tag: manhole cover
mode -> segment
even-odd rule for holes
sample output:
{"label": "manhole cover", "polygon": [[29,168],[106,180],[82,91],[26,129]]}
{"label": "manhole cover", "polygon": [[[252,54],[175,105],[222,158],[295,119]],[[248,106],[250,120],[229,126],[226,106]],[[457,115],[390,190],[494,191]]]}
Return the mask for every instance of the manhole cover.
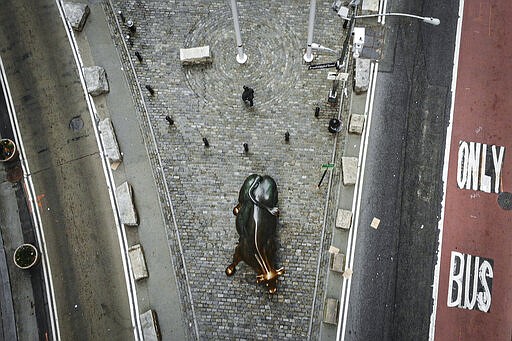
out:
{"label": "manhole cover", "polygon": [[498,195],[498,199],[497,200],[500,207],[505,210],[511,210],[512,208],[512,193],[506,192],[502,192]]}
{"label": "manhole cover", "polygon": [[12,183],[15,183],[21,180],[23,175],[23,171],[21,167],[20,166],[16,166],[7,170],[7,180]]}
{"label": "manhole cover", "polygon": [[71,129],[76,132],[82,129],[84,125],[83,121],[80,116],[76,116],[72,118],[69,124],[70,129]]}

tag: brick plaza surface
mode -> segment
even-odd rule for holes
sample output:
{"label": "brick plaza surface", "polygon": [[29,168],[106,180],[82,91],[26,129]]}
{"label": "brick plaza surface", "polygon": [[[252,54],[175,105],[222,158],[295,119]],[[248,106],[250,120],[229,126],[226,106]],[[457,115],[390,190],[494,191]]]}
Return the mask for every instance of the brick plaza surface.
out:
{"label": "brick plaza surface", "polygon": [[[147,124],[151,124],[173,207],[178,230],[174,229],[168,202],[163,205],[167,216],[169,243],[175,264],[190,336],[195,335],[192,319],[196,319],[200,339],[316,339],[321,321],[328,242],[321,242],[328,183],[317,189],[322,172],[321,165],[331,161],[335,139],[327,129],[328,120],[337,115],[337,108],[328,107],[326,101],[331,82],[326,79],[327,70],[308,71],[302,60],[306,43],[309,1],[238,1],[242,37],[248,58],[246,65],[236,63],[236,45],[229,1],[213,1],[112,0],[114,12],[121,10],[126,18],[135,22],[137,30],[128,48],[148,111],[149,121],[140,123],[147,140],[151,141]],[[269,296],[263,287],[256,284],[254,271],[242,262],[233,277],[228,278],[223,271],[230,262],[238,239],[232,209],[237,204],[238,192],[245,178],[252,173],[272,175],[278,184],[280,215],[276,267],[284,266],[286,273],[280,277],[277,295]],[[318,1],[314,41],[339,51],[342,43],[342,22],[330,8],[330,1]],[[209,45],[213,56],[213,64],[183,67],[179,60],[179,49]],[[246,107],[241,100],[243,84],[255,89],[254,108]],[[108,15],[118,49],[122,49],[111,11]],[[156,151],[147,146],[154,168],[159,167]],[[322,267],[316,292],[315,285],[320,254]],[[147,83],[156,90],[151,98],[144,87]],[[318,63],[334,61],[335,57],[321,56]],[[156,176],[163,199],[167,195],[160,179]],[[321,106],[320,118],[314,118],[314,107]],[[168,126],[166,114],[174,118],[175,126]],[[140,51],[144,62],[138,62],[134,51]],[[290,133],[290,143],[283,141],[286,130]],[[209,139],[210,147],[204,148],[202,137]],[[110,12],[110,2],[105,0],[103,8]],[[331,225],[323,239],[330,240]],[[248,143],[249,153],[243,151],[243,142]],[[183,255],[179,254],[178,240],[182,245]],[[134,93],[139,110],[142,103]],[[184,259],[188,277],[180,260]],[[123,26],[124,36],[130,32]]]}

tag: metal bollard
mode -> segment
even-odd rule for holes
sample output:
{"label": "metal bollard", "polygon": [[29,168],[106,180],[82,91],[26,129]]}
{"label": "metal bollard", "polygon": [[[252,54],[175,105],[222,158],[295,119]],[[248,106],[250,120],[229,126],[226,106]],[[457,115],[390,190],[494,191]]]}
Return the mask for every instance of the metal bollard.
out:
{"label": "metal bollard", "polygon": [[137,50],[135,53],[135,54],[140,63],[142,63],[143,59],[141,55]]}
{"label": "metal bollard", "polygon": [[154,96],[155,92],[153,88],[149,85],[144,86],[146,87],[146,88],[149,92],[151,96]]}
{"label": "metal bollard", "polygon": [[122,11],[119,10],[118,13],[121,19],[122,23],[125,23],[126,20],[122,12]]}

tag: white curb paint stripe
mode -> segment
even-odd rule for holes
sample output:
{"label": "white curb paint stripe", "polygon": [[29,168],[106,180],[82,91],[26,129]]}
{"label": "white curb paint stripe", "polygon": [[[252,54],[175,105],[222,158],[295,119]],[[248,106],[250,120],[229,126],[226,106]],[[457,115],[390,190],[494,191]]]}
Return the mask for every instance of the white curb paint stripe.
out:
{"label": "white curb paint stripe", "polygon": [[3,92],[6,98],[7,109],[12,127],[14,127],[14,138],[18,150],[24,177],[23,187],[30,206],[30,211],[36,234],[37,240],[42,256],[43,277],[45,285],[45,292],[47,299],[51,336],[53,340],[60,340],[60,335],[59,324],[50,265],[44,233],[42,226],[41,219],[31,175],[26,157],[25,150],[20,131],[14,105],[8,84],[7,78],[2,59],[0,58],[0,81],[2,85]]}
{"label": "white curb paint stripe", "polygon": [[464,0],[460,0],[459,5],[459,17],[457,25],[457,29],[455,45],[451,91],[452,91],[451,101],[450,116],[449,124],[447,128],[445,147],[445,152],[442,181],[443,179],[443,197],[441,205],[442,206],[440,219],[438,223],[439,234],[437,254],[437,259],[434,271],[433,286],[433,291],[432,295],[433,299],[433,311],[431,315],[430,321],[429,340],[433,341],[435,336],[435,328],[438,299],[439,281],[441,256],[445,209],[446,192],[448,173],[448,169],[450,154],[450,150],[452,134],[455,99],[458,69],[460,46],[462,24],[463,18]]}
{"label": "white curb paint stripe", "polygon": [[134,336],[136,340],[143,340],[142,329],[139,318],[139,311],[134,277],[132,272],[129,267],[130,261],[128,255],[128,245],[125,231],[120,221],[118,208],[114,193],[115,185],[111,168],[108,165],[108,161],[105,154],[103,144],[99,135],[97,124],[98,120],[97,112],[93,101],[87,90],[83,73],[83,64],[75,38],[71,27],[66,19],[63,7],[62,0],[56,0],[57,5],[60,13],[61,18],[66,29],[66,33],[74,56],[80,80],[90,114],[97,143],[99,148],[103,170],[105,176],[107,188],[110,199],[112,209],[114,213],[114,218],[118,235],[118,239],[122,257],[121,256],[124,272],[125,280],[127,287],[131,318],[134,331]]}

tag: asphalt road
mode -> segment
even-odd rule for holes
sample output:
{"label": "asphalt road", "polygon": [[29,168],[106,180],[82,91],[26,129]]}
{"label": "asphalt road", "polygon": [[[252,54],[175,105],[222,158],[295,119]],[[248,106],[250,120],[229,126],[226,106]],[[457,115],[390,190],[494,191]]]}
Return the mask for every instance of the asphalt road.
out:
{"label": "asphalt road", "polygon": [[[134,338],[117,234],[92,125],[66,34],[54,0],[34,1],[20,0],[16,1],[3,1],[0,13],[0,52],[3,58],[36,191],[49,257],[60,325],[62,340],[128,340]],[[70,123],[73,118],[84,124],[80,129],[71,129]]]}
{"label": "asphalt road", "polygon": [[[409,13],[440,18],[442,24],[436,27],[405,18],[390,17],[386,18],[386,31],[383,55],[379,68],[361,204],[359,229],[355,257],[345,340],[428,340],[430,317],[432,311],[432,287],[438,236],[438,222],[440,214],[442,194],[442,172],[446,127],[449,116],[451,96],[450,92],[458,3],[445,0],[440,2],[415,0],[388,2],[387,12]],[[373,217],[382,219],[378,229],[370,228]]]}

